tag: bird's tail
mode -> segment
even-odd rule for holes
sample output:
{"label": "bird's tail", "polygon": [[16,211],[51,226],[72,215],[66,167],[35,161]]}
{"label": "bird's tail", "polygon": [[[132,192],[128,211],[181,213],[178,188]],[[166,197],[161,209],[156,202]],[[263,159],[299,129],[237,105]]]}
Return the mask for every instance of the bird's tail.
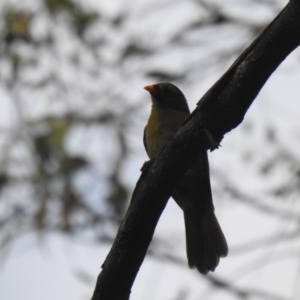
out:
{"label": "bird's tail", "polygon": [[194,210],[184,210],[184,214],[186,233],[186,241],[188,262],[190,268],[197,268],[202,274],[206,274],[210,271],[214,271],[218,264],[220,257],[226,257],[228,253],[228,248],[226,240],[214,212],[207,212],[203,215],[198,215]]}

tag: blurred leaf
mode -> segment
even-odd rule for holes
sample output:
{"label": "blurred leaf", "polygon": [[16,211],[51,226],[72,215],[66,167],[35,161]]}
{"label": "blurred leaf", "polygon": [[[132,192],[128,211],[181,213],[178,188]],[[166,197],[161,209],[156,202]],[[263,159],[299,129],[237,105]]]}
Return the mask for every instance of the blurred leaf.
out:
{"label": "blurred leaf", "polygon": [[73,17],[73,21],[75,29],[78,35],[78,36],[82,37],[84,33],[91,24],[96,21],[99,17],[100,16],[96,13],[95,12],[87,13],[77,10],[74,13]]}
{"label": "blurred leaf", "polygon": [[88,164],[88,162],[84,157],[76,156],[71,157],[65,156],[62,161],[61,164],[61,172],[64,174],[68,174],[68,175],[81,169],[87,166]]}
{"label": "blurred leaf", "polygon": [[51,144],[57,151],[61,152],[63,147],[63,141],[66,134],[70,127],[70,123],[69,120],[61,120],[49,119],[48,122],[51,132],[51,137],[50,135],[51,140]]}
{"label": "blurred leaf", "polygon": [[159,83],[159,81],[164,82],[170,82],[179,80],[183,80],[185,76],[186,75],[181,74],[169,73],[162,71],[149,71],[151,72],[147,72],[147,76],[154,77]]}
{"label": "blurred leaf", "polygon": [[126,47],[128,48],[125,48],[121,59],[124,59],[130,56],[145,55],[149,55],[153,52],[148,49],[147,49],[135,44],[130,44]]}
{"label": "blurred leaf", "polygon": [[6,42],[9,43],[13,42],[15,40],[20,39],[25,41],[29,41],[30,39],[30,34],[29,30],[30,24],[32,17],[33,16],[29,14],[21,11],[15,11],[11,9],[12,10],[8,10],[5,14],[5,26],[4,31],[6,32],[5,37]]}
{"label": "blurred leaf", "polygon": [[62,11],[70,11],[68,12],[74,11],[76,6],[75,5],[73,1],[69,0],[44,0],[44,2],[46,6],[51,13],[56,13]]}
{"label": "blurred leaf", "polygon": [[[62,163],[61,160],[64,159],[65,153],[63,144],[65,136],[68,131],[71,124],[70,120],[62,120],[48,119],[46,123],[48,126],[48,131],[35,136],[33,139],[36,151],[40,158],[43,163],[48,163],[55,160],[60,164]],[[39,126],[41,123],[36,123],[27,123],[32,127]]]}
{"label": "blurred leaf", "polygon": [[7,174],[2,172],[1,174],[0,172],[0,191],[2,190],[5,185],[9,182],[9,178]]}
{"label": "blurred leaf", "polygon": [[128,17],[126,13],[122,12],[114,18],[113,22],[112,22],[115,27],[118,27],[122,25],[126,19]]}
{"label": "blurred leaf", "polygon": [[50,139],[51,134],[46,134],[44,135],[40,135],[35,137],[33,140],[35,147],[37,153],[42,161],[43,162],[49,162],[52,152],[51,150]]}

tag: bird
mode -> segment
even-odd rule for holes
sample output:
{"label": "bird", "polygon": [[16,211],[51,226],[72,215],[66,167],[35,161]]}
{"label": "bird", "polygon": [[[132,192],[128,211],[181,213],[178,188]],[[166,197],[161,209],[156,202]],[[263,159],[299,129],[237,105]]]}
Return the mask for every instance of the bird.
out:
{"label": "bird", "polygon": [[[210,180],[207,151],[204,151],[184,175],[173,191],[171,196],[183,211],[185,225],[186,243],[186,248],[189,268],[197,268],[200,273],[206,274],[210,271],[214,271],[218,265],[220,258],[228,256],[228,248],[226,240],[218,221],[215,215]],[[152,159],[159,153],[190,114],[190,112],[186,98],[179,88],[170,83],[159,83],[145,86],[144,89],[150,93],[152,104],[151,112],[146,127],[145,125],[143,141],[145,149],[150,159]]]}

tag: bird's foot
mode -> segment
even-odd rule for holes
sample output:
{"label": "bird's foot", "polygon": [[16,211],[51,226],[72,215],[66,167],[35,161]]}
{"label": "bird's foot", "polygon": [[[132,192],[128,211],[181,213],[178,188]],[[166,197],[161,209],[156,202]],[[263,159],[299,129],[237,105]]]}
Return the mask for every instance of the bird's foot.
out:
{"label": "bird's foot", "polygon": [[208,139],[210,146],[211,146],[210,149],[211,153],[214,150],[219,148],[220,147],[221,147],[220,143],[223,138],[223,136],[215,138],[208,129],[204,129],[204,131]]}

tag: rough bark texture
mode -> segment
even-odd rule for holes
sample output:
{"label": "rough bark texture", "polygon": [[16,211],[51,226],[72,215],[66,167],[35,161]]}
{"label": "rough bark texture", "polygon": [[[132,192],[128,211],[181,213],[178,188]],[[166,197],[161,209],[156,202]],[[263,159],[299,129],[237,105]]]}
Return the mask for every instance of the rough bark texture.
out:
{"label": "rough bark texture", "polygon": [[300,43],[300,0],[291,0],[279,15],[241,55],[228,70],[204,96],[197,107],[188,119],[157,157],[143,168],[142,174],[136,186],[128,211],[121,224],[116,238],[99,275],[92,300],[125,300],[129,299],[131,288],[136,276],[145,256],[159,218],[176,184],[187,170],[197,158],[201,150],[205,149],[214,148],[213,141],[219,142],[225,134],[241,123],[247,110],[269,77],[279,65]]}

